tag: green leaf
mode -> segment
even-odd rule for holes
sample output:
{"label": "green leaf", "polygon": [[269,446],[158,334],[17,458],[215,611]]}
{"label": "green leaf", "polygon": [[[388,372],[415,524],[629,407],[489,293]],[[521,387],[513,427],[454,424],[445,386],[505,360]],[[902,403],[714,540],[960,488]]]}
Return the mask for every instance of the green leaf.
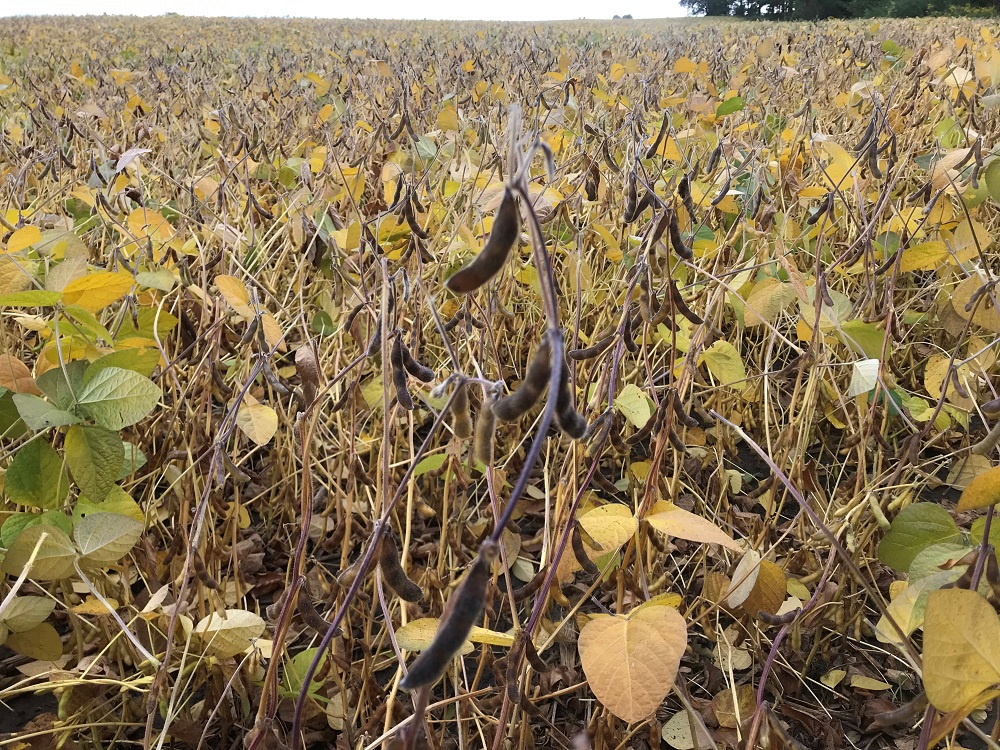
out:
{"label": "green leaf", "polygon": [[11,632],[22,632],[30,630],[45,621],[54,608],[55,601],[46,597],[32,596],[14,596],[3,613],[3,621]]}
{"label": "green leaf", "polygon": [[127,478],[132,475],[140,469],[147,463],[147,459],[144,453],[136,446],[128,441],[123,442],[124,448],[124,458],[122,467],[115,481],[120,481]]}
{"label": "green leaf", "polygon": [[[965,556],[973,548],[965,544],[949,542],[932,545],[923,549],[915,556],[908,569],[908,579],[912,583],[941,572],[943,564],[956,561]],[[952,566],[964,569],[968,566]]]}
{"label": "green leaf", "polygon": [[87,384],[102,370],[112,366],[136,372],[146,377],[150,376],[159,364],[160,358],[160,353],[156,348],[149,347],[142,349],[124,349],[107,354],[97,359],[89,365],[83,376],[83,383]]}
{"label": "green leaf", "polygon": [[143,532],[144,524],[130,517],[114,513],[96,512],[86,516],[79,521],[74,530],[74,537],[85,561],[98,566],[110,565],[118,562],[131,551]]}
{"label": "green leaf", "polygon": [[40,539],[44,536],[29,575],[31,579],[41,581],[57,580],[67,577],[73,570],[73,563],[76,557],[76,550],[70,538],[62,529],[46,524],[37,524],[26,529],[16,537],[0,565],[3,571],[14,576],[20,575]]}
{"label": "green leaf", "polygon": [[961,533],[948,511],[935,503],[916,503],[908,506],[901,511],[892,522],[888,531],[878,546],[878,557],[881,562],[901,572],[908,570],[915,557],[924,549],[938,543],[961,541]]}
{"label": "green leaf", "polygon": [[68,535],[72,532],[72,520],[61,511],[51,510],[40,514],[36,513],[15,512],[5,520],[0,529],[0,547],[10,548],[17,536],[27,528],[40,524],[47,524],[59,528]]}
{"label": "green leaf", "polygon": [[79,394],[78,403],[93,420],[101,426],[113,430],[118,430],[136,423],[146,417],[157,404],[162,394],[161,389],[152,381],[136,372],[118,367],[109,367],[98,372],[90,382],[85,385]]}
{"label": "green leaf", "polygon": [[743,109],[745,105],[743,98],[739,96],[734,96],[721,103],[717,108],[716,117],[720,118]]}
{"label": "green leaf", "polygon": [[21,307],[37,307],[50,306],[55,304],[60,300],[62,296],[61,292],[56,291],[28,290],[29,291],[16,292],[4,295],[0,295],[0,306]]}
{"label": "green leaf", "polygon": [[74,360],[66,364],[65,368],[56,368],[46,371],[36,379],[36,384],[40,391],[46,396],[60,409],[70,411],[76,406],[76,398],[83,385],[83,376],[90,364],[85,360]]}
{"label": "green leaf", "polygon": [[[305,676],[318,650],[317,648],[309,648],[300,652],[287,661],[282,680],[282,688],[289,697],[297,696],[302,688]],[[320,668],[314,676],[308,692],[314,696],[323,685],[322,675],[324,670]]]}
{"label": "green leaf", "polygon": [[135,279],[138,284],[150,288],[154,288],[168,293],[176,283],[177,280],[173,273],[166,269],[159,269],[154,271],[145,271],[137,273]]}
{"label": "green leaf", "polygon": [[69,490],[69,483],[63,465],[63,460],[52,448],[49,444],[41,440],[36,440],[21,446],[7,471],[5,489],[6,496],[14,503],[45,509],[59,507],[64,502]]}
{"label": "green leaf", "polygon": [[448,456],[444,453],[429,456],[421,460],[414,469],[413,477],[417,477],[427,473],[438,469],[446,463]]}
{"label": "green leaf", "polygon": [[983,178],[990,197],[997,203],[1000,203],[1000,159],[995,159],[989,165],[984,173]]}
{"label": "green leaf", "polygon": [[106,498],[101,502],[94,502],[84,496],[79,497],[73,509],[73,522],[78,524],[85,518],[95,513],[110,513],[125,516],[140,522],[145,523],[145,513],[130,495],[119,486],[114,485]]}
{"label": "green leaf", "polygon": [[63,310],[64,314],[70,322],[71,326],[78,328],[83,332],[93,337],[95,341],[100,340],[110,343],[114,341],[114,337],[102,323],[90,311],[79,305],[67,305]]}
{"label": "green leaf", "polygon": [[702,352],[701,359],[713,376],[723,385],[729,385],[738,390],[746,388],[746,369],[742,358],[735,346],[726,340],[720,339]]}
{"label": "green leaf", "polygon": [[0,437],[11,440],[21,437],[27,432],[27,427],[21,418],[13,399],[13,393],[0,387],[0,424]]}
{"label": "green leaf", "polygon": [[13,394],[12,398],[22,419],[30,429],[37,432],[56,426],[62,426],[75,424],[81,421],[78,417],[67,411],[59,409],[51,403],[32,394]]}
{"label": "green leaf", "polygon": [[66,463],[74,480],[84,494],[93,501],[101,501],[108,495],[121,470],[125,451],[123,443],[117,433],[99,427],[74,425],[67,431],[65,442],[65,451]]}
{"label": "green leaf", "polygon": [[860,352],[869,358],[881,359],[883,346],[885,339],[885,331],[872,324],[857,319],[845,322],[840,326],[841,339],[845,344],[856,350],[860,348]]}

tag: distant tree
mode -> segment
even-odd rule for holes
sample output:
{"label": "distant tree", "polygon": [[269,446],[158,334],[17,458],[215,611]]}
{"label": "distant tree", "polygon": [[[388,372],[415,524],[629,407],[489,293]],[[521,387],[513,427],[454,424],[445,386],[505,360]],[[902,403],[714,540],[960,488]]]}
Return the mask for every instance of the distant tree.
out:
{"label": "distant tree", "polygon": [[681,5],[688,8],[693,15],[722,16],[735,15],[732,11],[730,0],[680,0]]}

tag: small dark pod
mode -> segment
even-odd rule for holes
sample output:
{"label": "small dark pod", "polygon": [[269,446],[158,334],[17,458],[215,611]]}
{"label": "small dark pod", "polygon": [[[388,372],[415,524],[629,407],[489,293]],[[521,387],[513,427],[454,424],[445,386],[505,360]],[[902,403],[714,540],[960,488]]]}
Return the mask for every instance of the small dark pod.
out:
{"label": "small dark pod", "polygon": [[580,440],[587,432],[587,420],[575,409],[573,396],[570,384],[568,364],[564,362],[561,370],[559,387],[556,404],[556,420],[559,427],[564,434],[575,440]]}
{"label": "small dark pod", "polygon": [[401,407],[407,410],[414,410],[414,405],[407,386],[407,374],[404,364],[402,350],[402,343],[400,338],[396,337],[393,342],[390,357],[390,361],[392,373],[392,379],[397,399]]}
{"label": "small dark pod", "polygon": [[474,260],[454,274],[445,282],[446,288],[457,294],[466,294],[473,291],[489,281],[498,273],[506,262],[518,238],[520,218],[514,192],[510,188],[506,188],[489,237],[483,248]]}

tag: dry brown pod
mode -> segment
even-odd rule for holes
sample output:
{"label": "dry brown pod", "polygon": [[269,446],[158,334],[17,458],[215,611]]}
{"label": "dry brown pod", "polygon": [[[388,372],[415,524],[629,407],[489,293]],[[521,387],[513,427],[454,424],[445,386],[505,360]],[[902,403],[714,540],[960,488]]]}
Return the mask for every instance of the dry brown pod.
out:
{"label": "dry brown pod", "polygon": [[513,421],[521,417],[537,402],[547,385],[551,368],[551,350],[547,336],[543,338],[532,359],[525,374],[524,378],[518,388],[511,394],[494,402],[491,407],[493,412],[500,421],[505,422]]}
{"label": "dry brown pod", "polygon": [[467,294],[485,284],[497,274],[506,262],[517,240],[520,226],[520,218],[514,191],[507,187],[493,223],[492,230],[486,244],[474,260],[451,276],[445,283],[448,289],[457,294]]}
{"label": "dry brown pod", "polygon": [[496,399],[492,398],[484,402],[477,415],[472,454],[473,460],[486,466],[492,465],[493,459],[493,446],[495,434],[496,416],[493,409]]}
{"label": "dry brown pod", "polygon": [[473,427],[471,418],[467,383],[463,380],[456,386],[456,390],[452,405],[453,422],[452,427],[455,436],[463,440],[469,438],[473,433]]}
{"label": "dry brown pod", "polygon": [[441,623],[431,645],[423,651],[411,665],[406,675],[400,683],[401,688],[412,690],[433,684],[444,672],[453,657],[458,653],[477,621],[482,615],[485,603],[486,589],[491,577],[491,567],[498,554],[498,544],[488,540],[482,544],[475,561],[450,599]]}

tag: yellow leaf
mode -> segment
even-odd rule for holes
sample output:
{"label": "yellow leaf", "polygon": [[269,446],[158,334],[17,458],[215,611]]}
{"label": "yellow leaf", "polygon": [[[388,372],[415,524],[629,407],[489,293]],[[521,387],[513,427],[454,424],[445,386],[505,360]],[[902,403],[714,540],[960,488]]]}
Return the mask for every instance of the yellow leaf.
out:
{"label": "yellow leaf", "polygon": [[11,236],[7,244],[7,252],[12,254],[24,249],[33,245],[41,240],[41,234],[40,230],[37,226],[29,225],[15,231]]}
{"label": "yellow leaf", "polygon": [[1000,501],[1000,467],[994,467],[974,478],[963,491],[958,503],[957,510],[960,512],[988,507]]}
{"label": "yellow leaf", "polygon": [[333,105],[328,103],[323,106],[320,110],[317,118],[319,123],[324,123],[329,120],[332,115],[334,111]]}
{"label": "yellow leaf", "polygon": [[612,714],[629,723],[644,720],[654,712],[672,688],[687,641],[686,622],[677,611],[669,607],[638,608],[629,617],[598,614],[584,626],[580,633],[578,643],[582,667],[594,694]]}
{"label": "yellow leaf", "polygon": [[[440,622],[439,618],[420,618],[404,625],[396,631],[396,639],[400,648],[410,651],[422,651],[429,647],[436,635]],[[464,655],[472,652],[475,647],[468,638],[458,652]]]}
{"label": "yellow leaf", "polygon": [[215,285],[225,300],[236,313],[247,319],[254,317],[254,313],[249,304],[250,300],[249,293],[244,284],[237,278],[227,275],[217,275],[214,281]]}
{"label": "yellow leaf", "polygon": [[702,352],[700,362],[705,364],[713,376],[723,385],[729,385],[738,390],[743,390],[746,386],[747,373],[741,355],[734,345],[723,339],[719,339],[713,345]]}
{"label": "yellow leaf", "polygon": [[205,642],[207,651],[220,658],[228,658],[246,651],[251,645],[252,640],[260,637],[265,632],[265,622],[259,615],[247,611],[230,609],[221,614],[214,613],[201,620],[192,631]]}
{"label": "yellow leaf", "polygon": [[132,275],[122,272],[113,272],[101,271],[71,281],[63,288],[63,302],[67,305],[77,305],[94,314],[107,306],[123,298],[131,289],[134,282]]}
{"label": "yellow leaf", "polygon": [[633,425],[640,428],[646,424],[650,417],[652,412],[649,402],[644,392],[634,384],[630,383],[624,386],[615,399],[615,408]]}
{"label": "yellow leaf", "polygon": [[742,605],[745,612],[750,615],[755,616],[761,611],[771,614],[776,614],[784,601],[786,584],[784,573],[781,568],[771,561],[764,559],[760,561],[758,574],[750,593]]}
{"label": "yellow leaf", "polygon": [[[628,506],[615,503],[609,503],[590,510],[578,518],[583,529],[601,549],[593,549],[585,543],[584,547],[589,558],[595,560],[615,552],[632,538],[638,528],[638,522]],[[560,560],[558,571],[559,578],[564,579],[582,567],[573,554],[564,554]]]}
{"label": "yellow leaf", "polygon": [[278,418],[275,410],[264,404],[252,404],[244,403],[239,410],[236,419],[237,426],[254,442],[259,445],[263,445],[269,442],[276,433],[278,425]]}
{"label": "yellow leaf", "polygon": [[744,322],[747,327],[759,326],[766,322],[773,322],[778,316],[796,297],[795,288],[789,283],[784,283],[773,277],[766,277],[756,284],[747,296],[745,302]]}
{"label": "yellow leaf", "polygon": [[713,523],[700,516],[682,509],[672,503],[664,501],[657,501],[644,518],[653,528],[667,535],[693,541],[720,545],[740,552],[742,547],[725,532]]}
{"label": "yellow leaf", "polygon": [[752,592],[757,580],[760,570],[761,555],[756,550],[748,549],[738,564],[733,574],[725,600],[727,606],[734,608],[741,606],[748,598]]}
{"label": "yellow leaf", "polygon": [[900,270],[904,272],[920,270],[933,270],[950,257],[947,245],[941,241],[928,241],[906,248],[903,252],[900,261]]}
{"label": "yellow leaf", "polygon": [[883,681],[857,674],[851,677],[850,685],[854,688],[872,691],[879,691],[889,689],[891,685]]}
{"label": "yellow leaf", "polygon": [[821,676],[820,679],[821,683],[831,689],[835,689],[837,685],[841,682],[846,675],[846,671],[841,669],[834,669]]}
{"label": "yellow leaf", "polygon": [[[71,611],[79,615],[102,616],[110,615],[110,611],[106,605],[100,600],[95,597],[88,597],[84,602],[71,608]],[[108,603],[113,607],[118,607],[118,602],[113,599],[107,599]]]}
{"label": "yellow leaf", "polygon": [[683,74],[690,74],[696,71],[697,67],[693,61],[686,57],[681,57],[674,63],[673,70],[674,73]]}
{"label": "yellow leaf", "polygon": [[957,710],[1000,681],[1000,619],[990,603],[980,593],[951,587],[929,593],[924,622],[923,653],[923,680],[929,702],[940,711],[947,712]]}

